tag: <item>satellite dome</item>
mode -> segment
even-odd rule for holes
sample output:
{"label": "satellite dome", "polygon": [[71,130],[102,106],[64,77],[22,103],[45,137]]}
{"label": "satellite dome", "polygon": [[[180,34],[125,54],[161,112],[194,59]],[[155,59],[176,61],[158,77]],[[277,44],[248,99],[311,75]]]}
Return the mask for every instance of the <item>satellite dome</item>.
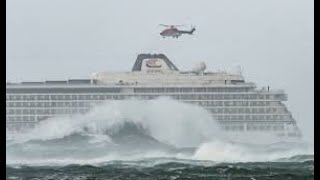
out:
{"label": "satellite dome", "polygon": [[192,71],[196,73],[203,73],[204,72],[206,68],[206,64],[203,62],[199,62],[201,63],[196,64]]}

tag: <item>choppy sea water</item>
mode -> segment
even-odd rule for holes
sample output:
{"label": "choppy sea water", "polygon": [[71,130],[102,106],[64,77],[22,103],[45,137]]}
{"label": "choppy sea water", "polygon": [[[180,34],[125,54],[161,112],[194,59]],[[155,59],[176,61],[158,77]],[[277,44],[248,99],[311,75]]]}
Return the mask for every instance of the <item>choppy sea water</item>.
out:
{"label": "choppy sea water", "polygon": [[86,180],[90,179],[94,180],[111,179],[139,179],[143,180],[160,179],[262,179],[260,180],[269,179],[314,179],[314,164],[313,160],[309,160],[301,162],[258,162],[236,163],[217,163],[205,161],[197,161],[160,158],[158,159],[148,159],[137,161],[113,161],[106,163],[103,165],[78,165],[72,164],[64,166],[38,166],[34,167],[30,166],[21,166],[17,167],[7,166],[7,179],[49,179],[64,180],[68,179],[73,180]]}
{"label": "choppy sea water", "polygon": [[210,114],[200,107],[165,99],[145,102],[137,101],[124,101],[112,102],[96,108],[84,115],[79,115],[72,117],[56,118],[43,121],[34,129],[27,133],[8,136],[6,144],[7,170],[7,179],[42,179],[51,180],[100,179],[313,179],[314,170],[313,145],[303,142],[281,142],[263,145],[257,145],[235,142],[224,137],[219,131],[218,125],[212,120]]}

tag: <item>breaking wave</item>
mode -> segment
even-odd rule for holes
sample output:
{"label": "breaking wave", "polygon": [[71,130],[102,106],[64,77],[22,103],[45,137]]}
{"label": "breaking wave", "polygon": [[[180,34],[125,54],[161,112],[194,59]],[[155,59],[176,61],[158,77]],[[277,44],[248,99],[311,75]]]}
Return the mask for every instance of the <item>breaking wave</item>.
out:
{"label": "breaking wave", "polygon": [[123,124],[127,122],[138,124],[143,128],[149,131],[151,136],[161,141],[178,146],[195,146],[219,134],[219,130],[218,126],[207,111],[198,106],[183,103],[165,98],[160,98],[162,99],[147,101],[138,100],[116,101],[112,101],[96,107],[86,114],[69,117],[55,118],[40,122],[38,126],[30,132],[19,137],[16,137],[16,140],[24,141],[37,140],[45,140],[60,139],[76,133],[90,135],[96,135],[113,134],[120,130]]}
{"label": "breaking wave", "polygon": [[6,146],[7,152],[7,164],[31,164],[35,165],[72,164],[96,164],[114,160],[131,160],[147,158],[172,158],[196,160],[207,160],[219,162],[271,161],[296,155],[303,154],[313,154],[313,146],[305,143],[281,143],[270,145],[252,145],[236,143],[228,140],[223,133],[219,131],[219,126],[213,119],[208,111],[198,106],[184,103],[166,98],[158,98],[160,99],[144,101],[140,100],[110,101],[104,104],[97,106],[87,113],[82,115],[76,115],[69,117],[52,118],[41,122],[32,130],[28,133],[15,135],[12,140],[7,140]]}

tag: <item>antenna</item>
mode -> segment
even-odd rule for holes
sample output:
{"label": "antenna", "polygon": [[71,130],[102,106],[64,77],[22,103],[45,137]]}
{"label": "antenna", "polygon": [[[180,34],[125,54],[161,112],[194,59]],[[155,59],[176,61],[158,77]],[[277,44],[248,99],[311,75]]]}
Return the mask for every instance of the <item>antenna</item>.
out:
{"label": "antenna", "polygon": [[237,65],[236,68],[236,70],[239,76],[240,74],[242,77],[242,70],[243,72],[241,65]]}

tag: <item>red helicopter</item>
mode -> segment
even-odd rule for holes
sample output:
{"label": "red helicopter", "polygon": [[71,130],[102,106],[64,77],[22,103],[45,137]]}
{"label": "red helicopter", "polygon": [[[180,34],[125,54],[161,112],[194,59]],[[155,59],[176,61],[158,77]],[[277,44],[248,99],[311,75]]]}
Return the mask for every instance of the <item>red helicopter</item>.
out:
{"label": "red helicopter", "polygon": [[196,30],[195,27],[192,27],[190,31],[180,30],[176,27],[182,26],[184,25],[167,25],[159,24],[162,26],[168,27],[167,29],[163,30],[160,34],[163,38],[168,37],[170,37],[177,38],[183,34],[187,34],[192,35],[195,30]]}

